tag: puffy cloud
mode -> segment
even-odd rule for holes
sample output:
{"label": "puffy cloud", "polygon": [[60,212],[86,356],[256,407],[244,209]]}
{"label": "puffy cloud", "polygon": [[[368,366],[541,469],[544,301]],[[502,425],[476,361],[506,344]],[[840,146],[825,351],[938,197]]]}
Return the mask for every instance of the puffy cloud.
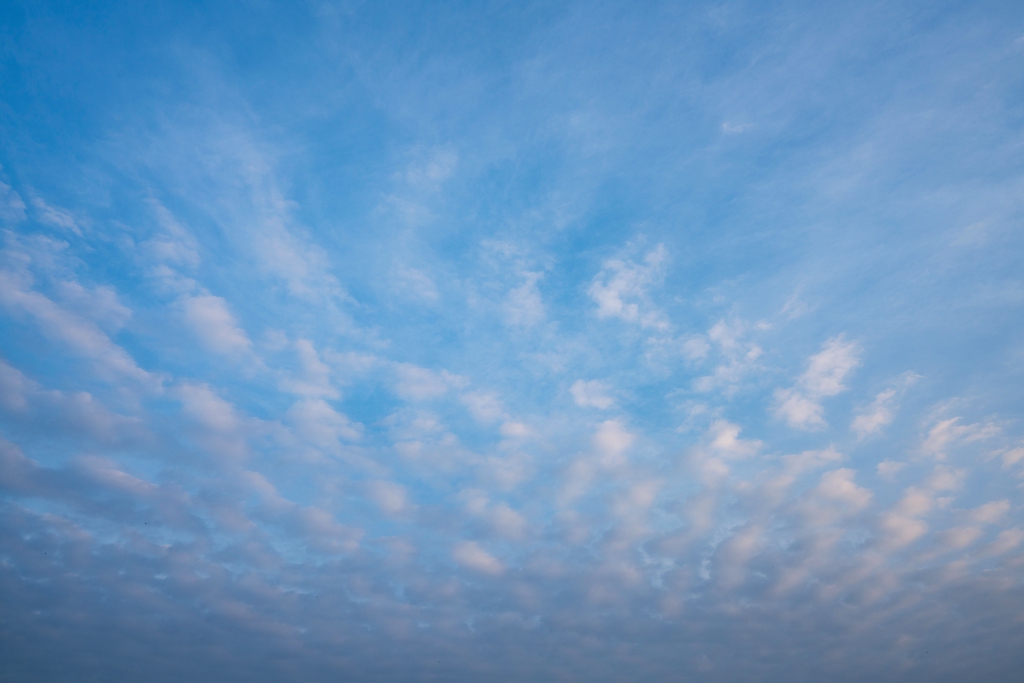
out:
{"label": "puffy cloud", "polygon": [[608,394],[609,388],[605,383],[598,380],[577,380],[569,390],[576,404],[581,407],[592,407],[600,409],[609,409],[614,405],[614,401]]}
{"label": "puffy cloud", "polygon": [[992,501],[976,508],[970,512],[969,516],[971,520],[977,523],[986,523],[991,524],[999,521],[1011,510],[1010,500],[1003,499],[998,501]]}
{"label": "puffy cloud", "polygon": [[593,445],[599,456],[599,462],[606,467],[615,467],[625,463],[625,454],[635,441],[635,435],[627,431],[619,420],[606,420],[600,424],[592,440]]}
{"label": "puffy cloud", "polygon": [[408,498],[408,494],[405,487],[394,482],[382,480],[372,481],[368,486],[368,491],[371,498],[386,514],[394,516],[406,513],[411,509],[412,505]]}
{"label": "puffy cloud", "polygon": [[662,313],[649,302],[647,290],[660,280],[667,257],[667,250],[660,244],[644,256],[640,263],[619,259],[609,259],[603,263],[601,272],[596,276],[588,290],[589,295],[598,306],[597,315],[601,318],[618,318],[622,320],[657,329],[667,329],[667,322]]}
{"label": "puffy cloud", "polygon": [[899,394],[921,377],[913,373],[908,372],[903,375],[896,386],[891,387],[877,394],[871,404],[867,406],[856,416],[851,424],[851,429],[861,438],[878,433],[893,421],[897,409],[896,400]]}
{"label": "puffy cloud", "polygon": [[501,562],[484,550],[478,543],[471,541],[463,541],[456,544],[452,552],[453,559],[462,566],[482,574],[496,576],[504,573],[504,567]]}
{"label": "puffy cloud", "polygon": [[755,440],[745,440],[738,438],[742,427],[724,420],[715,420],[708,429],[709,447],[717,456],[727,458],[745,458],[755,455],[763,446],[762,442]]}
{"label": "puffy cloud", "polygon": [[897,473],[906,467],[906,463],[888,460],[886,460],[879,463],[876,467],[878,475],[883,479],[891,482],[895,477]]}
{"label": "puffy cloud", "polygon": [[412,401],[423,401],[439,397],[447,393],[450,388],[464,386],[466,382],[464,378],[452,374],[445,370],[437,372],[408,363],[396,363],[394,369],[397,377],[396,392],[402,398]]}
{"label": "puffy cloud", "polygon": [[[49,185],[55,201],[0,185],[0,208],[10,245],[0,256],[0,354],[0,603],[5,609],[0,661],[17,680],[123,680],[183,681],[668,680],[690,670],[707,681],[872,679],[1004,680],[1020,669],[1023,451],[1014,399],[1020,298],[1012,215],[1020,183],[979,181],[943,167],[940,193],[925,173],[894,183],[892,169],[927,168],[935,121],[903,112],[944,111],[942,73],[986,87],[950,116],[933,117],[967,169],[991,168],[992,150],[1014,150],[1014,133],[977,116],[1006,101],[1012,79],[972,78],[1005,58],[1006,37],[957,10],[906,35],[934,61],[910,100],[854,98],[877,119],[838,142],[822,128],[795,162],[762,135],[806,120],[786,88],[847,97],[874,70],[865,62],[856,82],[832,78],[851,49],[892,29],[827,13],[850,29],[837,36],[809,13],[792,31],[737,31],[731,8],[613,17],[633,38],[623,49],[578,51],[613,36],[605,9],[595,4],[584,21],[546,21],[541,32],[519,11],[528,50],[512,71],[466,56],[450,31],[492,25],[464,11],[454,24],[436,13],[415,18],[416,49],[404,49],[390,24],[321,8],[304,52],[277,64],[286,70],[325,50],[347,56],[340,98],[218,67],[216,54],[189,59],[187,87],[165,78],[175,103],[145,100],[159,121],[125,111],[128,129],[113,123],[96,145],[88,126],[64,126],[59,160],[45,144],[19,154],[18,177]],[[703,120],[745,122],[741,99],[758,109],[758,130],[706,145],[672,113],[700,50],[686,32],[755,42],[753,53],[773,56],[700,79]],[[48,77],[11,100],[4,125],[15,148],[54,121],[19,114],[65,74],[102,75],[103,69],[47,69],[53,51],[29,49],[42,24],[30,16],[11,58]],[[839,321],[851,330],[828,341],[785,381],[779,358]],[[949,237],[968,224],[985,226],[971,253],[917,238],[926,225]],[[940,409],[932,415],[900,395],[909,361],[931,377],[917,399]],[[872,339],[867,393],[840,402],[864,355],[852,339]],[[666,245],[608,247],[638,228],[664,237]],[[310,83],[338,83],[335,58],[304,72]],[[716,172],[752,155],[771,164],[753,175]],[[665,40],[673,43],[673,68],[652,67],[649,53]],[[289,117],[267,115],[270,92],[287,92]],[[921,70],[898,54],[885,64],[888,77]],[[484,89],[498,105],[511,91],[523,106],[476,106]],[[865,248],[878,243],[884,225],[887,260]],[[967,387],[965,398],[938,394],[951,386]],[[819,236],[793,240],[808,222]],[[342,136],[318,145],[320,128]],[[616,254],[589,270],[593,254]],[[792,202],[812,196],[809,214]]]}
{"label": "puffy cloud", "polygon": [[794,387],[789,389],[777,389],[774,395],[776,405],[775,415],[784,420],[792,427],[803,430],[819,429],[825,427],[824,409],[820,402],[822,398],[833,396],[847,389],[844,380],[860,363],[860,346],[854,342],[848,342],[840,335],[827,341],[820,352],[809,359],[807,368]]}
{"label": "puffy cloud", "polygon": [[[693,360],[699,360],[705,357],[709,348],[713,348],[716,352],[717,363],[711,374],[697,378],[693,385],[696,391],[704,393],[719,390],[728,395],[733,395],[747,378],[758,369],[758,362],[764,352],[759,345],[749,339],[750,326],[739,320],[728,320],[722,319],[715,323],[707,332],[707,341],[701,336],[691,337],[683,346],[684,355]],[[757,325],[755,329],[763,326]]]}
{"label": "puffy cloud", "polygon": [[475,419],[482,424],[490,424],[502,419],[506,414],[500,398],[495,393],[475,392],[470,392],[460,395],[461,399]]}

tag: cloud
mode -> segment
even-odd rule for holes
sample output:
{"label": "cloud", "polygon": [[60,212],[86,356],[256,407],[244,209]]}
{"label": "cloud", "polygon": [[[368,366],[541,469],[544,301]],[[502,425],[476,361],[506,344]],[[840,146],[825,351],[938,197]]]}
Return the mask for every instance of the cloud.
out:
{"label": "cloud", "polygon": [[592,439],[593,446],[599,455],[599,462],[605,467],[616,467],[625,463],[625,454],[635,441],[636,436],[626,430],[621,422],[617,420],[607,420],[599,424],[598,428]]}
{"label": "cloud", "polygon": [[484,550],[478,543],[471,541],[463,541],[456,544],[452,552],[453,559],[462,566],[482,574],[496,576],[504,573],[504,567],[501,562]]}
{"label": "cloud", "polygon": [[25,278],[10,271],[0,271],[0,304],[15,312],[27,314],[36,322],[43,333],[52,339],[62,343],[75,354],[90,360],[98,372],[110,378],[131,380],[151,387],[157,384],[159,380],[140,368],[129,354],[122,348],[114,343],[95,323],[63,308],[42,294],[30,289]]}
{"label": "cloud", "polygon": [[584,407],[592,407],[604,410],[611,408],[614,404],[614,400],[608,395],[609,388],[607,384],[598,380],[577,380],[570,389],[570,391],[577,406]]}
{"label": "cloud", "polygon": [[846,390],[845,379],[860,363],[860,346],[854,342],[848,342],[840,335],[827,341],[823,346],[823,350],[809,359],[807,369],[799,379],[795,387],[788,389],[777,389],[774,394],[776,417],[783,419],[792,427],[803,430],[813,430],[825,427],[824,410],[820,399],[833,396]]}
{"label": "cloud", "polygon": [[464,386],[466,382],[464,378],[452,374],[445,370],[437,372],[408,363],[395,363],[394,368],[397,379],[396,392],[401,398],[412,401],[423,401],[439,397],[447,393],[450,388]]}
{"label": "cloud", "polygon": [[199,244],[194,235],[178,222],[171,212],[160,202],[151,199],[149,203],[151,209],[156,215],[161,232],[140,244],[141,249],[148,259],[157,264],[165,264],[193,269],[197,267],[201,261]]}
{"label": "cloud", "polygon": [[[1020,359],[1019,180],[1012,170],[1021,135],[1003,116],[1016,91],[1006,72],[1009,13],[994,18],[943,5],[930,22],[894,22],[833,6],[780,15],[757,7],[689,6],[682,13],[592,4],[496,12],[492,3],[405,9],[385,17],[362,6],[246,5],[242,11],[186,17],[167,4],[171,37],[111,9],[98,42],[68,12],[26,13],[6,57],[33,75],[32,88],[15,88],[0,126],[12,164],[0,193],[7,247],[0,256],[0,602],[4,610],[0,661],[15,680],[171,681],[583,681],[670,680],[692,669],[705,681],[1006,680],[1021,668],[1024,455],[1015,370]],[[223,60],[250,50],[253,36],[274,35],[261,44],[266,69]],[[734,58],[730,68],[708,68],[708,39]],[[907,366],[930,376],[904,399]],[[878,58],[864,45],[914,45]],[[640,230],[654,239],[616,248]],[[792,348],[808,355],[786,370]],[[852,340],[872,340],[870,357]]]}
{"label": "cloud", "polygon": [[504,306],[506,322],[510,325],[521,327],[532,327],[543,321],[545,317],[545,311],[544,304],[536,283],[544,276],[540,272],[526,272],[525,277],[525,282],[520,286],[509,291]]}
{"label": "cloud", "polygon": [[121,303],[119,295],[112,287],[104,286],[88,287],[74,281],[63,281],[58,283],[56,287],[59,297],[66,306],[82,316],[93,321],[110,331],[115,332],[123,328],[132,316],[132,310]]}
{"label": "cloud", "polygon": [[20,195],[9,185],[0,180],[0,221],[13,224],[26,220],[25,208],[25,204]]}
{"label": "cloud", "polygon": [[[746,338],[749,332],[748,325],[738,320],[723,320],[718,321],[709,329],[706,341],[702,336],[692,337],[683,345],[683,351],[692,360],[703,360],[708,354],[708,349],[713,348],[717,353],[718,363],[711,374],[700,377],[694,381],[693,386],[696,391],[704,393],[720,390],[729,396],[736,393],[745,379],[758,368],[758,361],[763,354],[762,347]],[[758,324],[755,329],[763,326]]]}
{"label": "cloud", "polygon": [[899,462],[888,460],[886,460],[879,463],[876,467],[878,475],[883,479],[889,481],[893,481],[897,473],[906,467],[906,462]]}
{"label": "cloud", "polygon": [[456,171],[459,160],[459,155],[455,150],[447,147],[433,149],[424,159],[411,163],[405,173],[405,180],[413,187],[419,189],[436,190],[440,184],[449,179]]}
{"label": "cloud", "polygon": [[282,388],[296,394],[309,397],[340,398],[340,393],[332,381],[333,370],[330,366],[323,362],[312,342],[305,339],[300,339],[295,341],[293,346],[300,361],[300,371],[296,373],[289,373],[281,382]]}
{"label": "cloud", "polygon": [[746,458],[755,455],[763,446],[762,442],[755,440],[745,440],[737,438],[742,430],[740,426],[721,419],[713,422],[708,430],[709,449],[718,456],[730,459]]}
{"label": "cloud", "polygon": [[141,445],[150,439],[140,417],[117,414],[87,391],[67,392],[43,388],[40,383],[28,377],[18,369],[0,360],[0,407],[12,417],[20,428],[33,430],[52,435],[62,434],[79,439],[93,439],[106,446],[117,445]]}
{"label": "cloud", "polygon": [[483,424],[490,424],[503,419],[506,415],[503,404],[497,394],[484,392],[469,392],[461,395],[460,398],[470,412],[474,419]]}
{"label": "cloud", "polygon": [[298,401],[286,412],[287,420],[294,426],[296,434],[316,447],[333,452],[338,446],[340,440],[349,441],[358,441],[362,435],[361,425],[352,423],[348,417],[331,407],[325,400],[318,398],[311,398]]}
{"label": "cloud", "polygon": [[245,332],[239,327],[235,318],[230,311],[225,299],[211,295],[185,296],[181,302],[186,322],[197,336],[210,351],[238,358],[243,357],[250,352],[252,344]]}
{"label": "cloud", "polygon": [[920,448],[923,453],[939,460],[945,459],[949,449],[959,445],[987,439],[997,435],[1000,430],[998,426],[990,422],[964,425],[959,423],[961,418],[953,417],[939,422],[930,429]]}
{"label": "cloud", "polygon": [[661,330],[666,329],[668,324],[662,313],[651,305],[648,299],[648,289],[660,281],[667,254],[665,247],[660,244],[644,256],[641,263],[619,259],[609,259],[603,263],[602,268],[589,287],[588,294],[598,306],[597,314],[599,318],[618,318],[625,321]]}
{"label": "cloud", "polygon": [[921,376],[908,372],[903,375],[896,386],[887,389],[877,394],[873,402],[862,410],[854,419],[850,427],[862,439],[868,436],[878,433],[892,422],[898,407],[895,402],[896,397]]}
{"label": "cloud", "polygon": [[492,504],[488,494],[484,490],[470,488],[462,490],[458,497],[464,504],[466,512],[474,518],[485,520],[489,528],[500,537],[512,540],[522,540],[526,535],[528,524],[526,519],[522,514],[503,502]]}
{"label": "cloud", "polygon": [[413,506],[409,500],[405,487],[390,481],[378,480],[371,482],[368,486],[369,495],[382,511],[391,516],[403,515],[411,510]]}
{"label": "cloud", "polygon": [[997,501],[992,501],[972,510],[969,515],[970,519],[976,523],[985,523],[990,524],[998,522],[1007,515],[1011,508],[1009,500],[1004,499]]}
{"label": "cloud", "polygon": [[82,236],[82,231],[78,221],[71,211],[50,205],[39,197],[32,197],[32,204],[36,215],[39,221],[46,224],[60,228],[78,236]]}
{"label": "cloud", "polygon": [[440,295],[434,282],[427,274],[420,270],[406,266],[402,266],[395,269],[395,284],[401,292],[415,299],[435,304],[440,300]]}

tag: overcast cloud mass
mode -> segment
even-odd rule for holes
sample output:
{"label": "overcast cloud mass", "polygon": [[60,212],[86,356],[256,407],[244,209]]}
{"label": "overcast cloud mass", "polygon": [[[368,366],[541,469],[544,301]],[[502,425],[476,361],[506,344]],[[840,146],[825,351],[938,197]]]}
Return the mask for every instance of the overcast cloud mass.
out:
{"label": "overcast cloud mass", "polygon": [[1010,681],[1024,669],[1024,10],[1022,2],[53,2],[8,0],[0,6],[0,682],[273,682]]}

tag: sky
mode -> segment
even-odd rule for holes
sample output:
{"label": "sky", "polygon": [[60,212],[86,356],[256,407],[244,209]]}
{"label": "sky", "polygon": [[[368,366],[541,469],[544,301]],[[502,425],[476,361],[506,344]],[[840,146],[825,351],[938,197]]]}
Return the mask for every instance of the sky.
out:
{"label": "sky", "polygon": [[997,681],[1024,667],[1024,4],[1017,2],[267,2],[6,2],[0,3],[0,666],[0,682],[276,682]]}

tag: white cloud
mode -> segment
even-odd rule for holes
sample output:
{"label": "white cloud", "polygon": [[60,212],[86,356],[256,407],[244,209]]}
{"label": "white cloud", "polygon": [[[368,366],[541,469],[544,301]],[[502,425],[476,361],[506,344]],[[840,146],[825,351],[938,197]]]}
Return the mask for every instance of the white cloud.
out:
{"label": "white cloud", "polygon": [[483,549],[478,543],[471,541],[464,541],[456,544],[452,552],[453,559],[462,566],[480,573],[494,576],[502,574],[504,570],[502,563]]}
{"label": "white cloud", "polygon": [[492,530],[500,536],[512,540],[521,540],[525,536],[527,528],[526,518],[503,501],[492,505],[487,493],[479,489],[465,489],[457,496],[462,502],[467,512],[474,517],[484,519]]}
{"label": "white cloud", "polygon": [[464,378],[452,374],[445,370],[437,372],[408,363],[395,363],[394,368],[397,377],[396,392],[403,399],[414,401],[423,401],[439,397],[447,393],[450,388],[464,386],[466,382]]}
{"label": "white cloud", "polygon": [[797,389],[778,389],[773,393],[776,405],[775,415],[783,419],[791,426],[798,429],[809,430],[820,428],[826,426],[823,406],[815,400],[808,397]]}
{"label": "white cloud", "polygon": [[841,334],[827,341],[822,351],[810,358],[807,370],[800,379],[799,384],[802,389],[814,397],[827,397],[835,395],[847,389],[843,382],[850,373],[861,364],[859,356],[861,347],[854,342],[845,342]]}
{"label": "white cloud", "polygon": [[310,398],[296,402],[287,412],[288,421],[294,426],[296,433],[302,438],[320,448],[333,452],[339,444],[339,440],[350,441],[360,440],[362,434],[361,425],[351,422],[347,416],[337,411],[321,398]]}
{"label": "white cloud", "polygon": [[1004,468],[1009,468],[1024,460],[1024,447],[1020,447],[1003,452],[1001,456]]}
{"label": "white cloud", "polygon": [[824,498],[840,502],[853,510],[861,510],[869,504],[872,494],[869,490],[858,486],[854,481],[856,474],[854,470],[843,468],[823,474],[819,485],[816,490],[817,494]]}
{"label": "white cloud", "polygon": [[610,409],[614,404],[614,400],[608,395],[609,389],[607,384],[598,380],[594,380],[586,381],[581,379],[576,381],[570,389],[570,391],[577,406],[584,407],[592,407],[600,409]]}
{"label": "white cloud", "polygon": [[523,515],[510,507],[505,503],[499,503],[493,507],[491,514],[491,521],[494,529],[501,535],[507,538],[515,540],[521,539],[525,536],[527,525],[527,521]]}
{"label": "white cloud", "polygon": [[940,460],[946,457],[948,449],[960,445],[990,438],[1001,432],[999,427],[991,422],[967,424],[968,425],[959,424],[961,418],[953,417],[939,422],[931,428],[921,446],[921,452]]}
{"label": "white cloud", "polygon": [[833,396],[847,389],[844,380],[860,363],[860,346],[854,342],[847,342],[839,335],[827,341],[820,352],[809,359],[807,369],[793,388],[776,390],[774,396],[776,405],[775,415],[784,420],[792,427],[803,430],[813,430],[825,427],[824,409],[820,402],[822,398]]}
{"label": "white cloud", "polygon": [[116,331],[122,328],[132,315],[132,311],[121,303],[117,292],[111,287],[106,286],[86,287],[75,281],[61,281],[55,286],[59,297],[63,303],[80,315],[91,320],[112,331]]}
{"label": "white cloud", "polygon": [[212,430],[222,433],[234,433],[241,427],[241,421],[232,405],[220,397],[206,384],[197,384],[183,383],[174,391],[183,404],[183,411],[196,422]]}
{"label": "white cloud", "polygon": [[17,223],[26,220],[25,206],[24,202],[19,194],[11,186],[0,181],[0,220],[9,223]]}
{"label": "white cloud", "polygon": [[921,377],[909,371],[903,375],[897,385],[889,388],[877,394],[873,402],[859,413],[852,422],[851,428],[861,439],[879,432],[893,421],[897,407],[895,400],[899,394]]}
{"label": "white cloud", "polygon": [[982,530],[976,527],[957,527],[946,530],[938,535],[938,541],[946,550],[957,550],[962,549],[974,543],[982,534]]}
{"label": "white cloud", "polygon": [[223,298],[211,295],[185,296],[181,302],[185,320],[197,336],[209,350],[225,355],[237,357],[247,355],[251,349],[251,342],[243,330],[239,327],[235,318],[230,311],[227,303]]}
{"label": "white cloud", "polygon": [[526,281],[520,286],[511,290],[507,295],[504,307],[506,321],[509,325],[521,327],[532,327],[543,321],[545,316],[544,305],[536,283],[544,276],[540,272],[527,272],[525,274]]}
{"label": "white cloud", "polygon": [[389,515],[394,516],[405,514],[412,508],[406,488],[394,482],[383,480],[375,480],[368,485],[368,491],[371,498],[383,512]]}
{"label": "white cloud", "polygon": [[66,310],[45,296],[28,288],[27,280],[9,271],[0,271],[0,305],[29,314],[38,324],[44,334],[65,344],[79,355],[92,360],[102,373],[120,378],[127,378],[150,385],[156,384],[157,380],[137,365],[134,360],[124,349],[117,345],[91,321]]}
{"label": "white cloud", "polygon": [[286,390],[306,397],[340,398],[340,393],[331,382],[332,368],[323,362],[311,341],[304,339],[299,339],[293,344],[300,361],[301,371],[282,380],[282,387]]}
{"label": "white cloud", "polygon": [[47,204],[41,197],[33,197],[31,201],[40,222],[66,230],[78,236],[82,236],[82,231],[78,221],[73,213],[65,209]]}
{"label": "white cloud", "polygon": [[470,412],[474,419],[483,424],[490,424],[504,418],[506,414],[500,398],[495,393],[477,392],[469,392],[461,395],[460,399]]}
{"label": "white cloud", "polygon": [[727,121],[721,124],[721,130],[727,134],[736,134],[745,132],[753,128],[753,124],[749,123],[738,123]]}
{"label": "white cloud", "polygon": [[532,435],[533,431],[529,426],[524,423],[516,421],[505,421],[499,429],[499,433],[506,438],[524,438]]}
{"label": "white cloud", "polygon": [[410,164],[405,173],[405,179],[411,187],[418,189],[436,190],[439,185],[451,177],[457,168],[459,160],[458,152],[448,147],[433,149],[431,154],[424,160],[416,162]]}
{"label": "white cloud", "polygon": [[625,453],[635,441],[636,437],[625,429],[621,422],[617,420],[607,420],[600,424],[593,438],[594,449],[600,454],[600,463],[606,467],[614,467],[625,463]]}
{"label": "white cloud", "polygon": [[640,263],[618,259],[610,259],[604,262],[602,269],[594,279],[587,292],[598,305],[597,317],[604,318],[612,317],[658,329],[667,329],[668,324],[661,312],[650,304],[648,297],[648,289],[660,280],[667,257],[665,247],[659,244],[656,248],[649,252]]}
{"label": "white cloud", "polygon": [[407,266],[399,266],[395,272],[395,282],[400,292],[412,298],[433,304],[439,301],[440,295],[434,282],[427,274],[420,270]]}
{"label": "white cloud", "polygon": [[1024,542],[1024,529],[1016,528],[1005,530],[999,533],[994,541],[983,551],[983,555],[988,556],[999,556],[1017,548]]}
{"label": "white cloud", "polygon": [[83,391],[68,392],[44,388],[37,382],[27,377],[18,369],[0,359],[0,407],[23,427],[36,426],[51,435],[63,434],[78,437],[90,437],[108,445],[120,443],[148,441],[148,436],[142,426],[141,418],[116,414],[90,393]]}
{"label": "white cloud", "polygon": [[741,430],[740,426],[721,419],[713,422],[708,429],[709,449],[719,457],[730,459],[748,458],[756,454],[763,446],[763,442],[756,440],[746,440],[738,438]]}
{"label": "white cloud", "polygon": [[157,217],[158,222],[162,229],[161,233],[145,241],[140,245],[147,256],[153,261],[159,264],[167,264],[179,267],[194,268],[198,266],[201,260],[198,243],[193,235],[178,222],[170,211],[159,202],[152,199],[150,205]]}
{"label": "white cloud", "polygon": [[886,460],[879,463],[876,468],[878,475],[883,479],[889,481],[893,481],[897,473],[906,467],[906,463],[896,461]]}
{"label": "white cloud", "polygon": [[[759,345],[747,339],[749,326],[741,321],[722,319],[715,323],[707,333],[707,342],[700,336],[691,338],[687,343],[691,346],[692,360],[700,360],[706,355],[709,348],[708,340],[717,353],[718,363],[711,374],[698,378],[694,383],[694,390],[705,393],[721,389],[727,396],[735,393],[746,376],[757,369],[757,363],[763,352]],[[764,324],[758,324],[755,329],[762,328]]]}
{"label": "white cloud", "polygon": [[1009,500],[1005,499],[997,501],[992,501],[970,511],[969,516],[971,520],[977,523],[984,523],[991,524],[997,522],[1007,515],[1011,508]]}
{"label": "white cloud", "polygon": [[897,392],[893,389],[889,389],[878,394],[872,404],[862,413],[856,416],[850,428],[857,433],[860,438],[879,432],[884,427],[891,423],[894,417],[894,411],[892,407],[892,400]]}

